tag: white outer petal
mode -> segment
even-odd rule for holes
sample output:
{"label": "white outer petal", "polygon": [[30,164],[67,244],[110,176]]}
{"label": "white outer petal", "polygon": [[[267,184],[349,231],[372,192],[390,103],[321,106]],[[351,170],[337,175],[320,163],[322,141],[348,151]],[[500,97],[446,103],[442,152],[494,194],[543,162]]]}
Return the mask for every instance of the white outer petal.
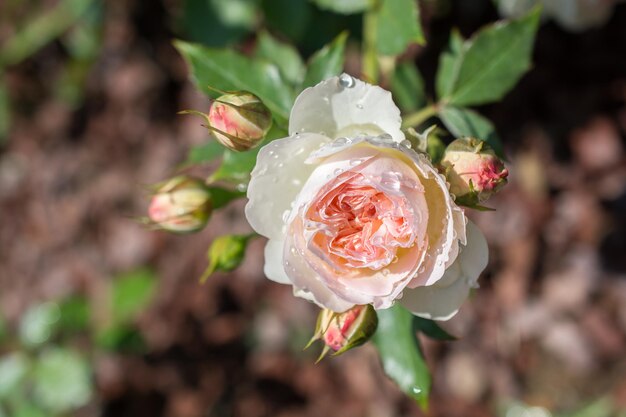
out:
{"label": "white outer petal", "polygon": [[404,135],[401,130],[401,118],[400,111],[393,101],[391,93],[381,88],[353,78],[355,84],[351,87],[343,87],[339,82],[340,77],[333,77],[304,90],[297,98],[291,112],[289,122],[289,134],[306,132],[319,133],[334,138],[342,136],[354,137],[360,134],[377,135],[388,133],[397,143],[405,139]]}
{"label": "white outer petal", "polygon": [[463,247],[455,262],[447,269],[443,278],[433,285],[411,289],[406,289],[400,303],[415,315],[428,319],[439,320],[447,320],[455,315],[472,288],[477,286],[478,277],[487,265],[488,261],[488,250],[487,243],[482,233],[472,222],[468,220],[467,229],[467,245]]}
{"label": "white outer petal", "polygon": [[329,140],[326,136],[308,133],[271,141],[259,151],[255,168],[251,171],[251,178],[247,192],[248,202],[245,208],[246,218],[256,232],[271,239],[278,240],[283,240],[284,230],[285,225],[283,216],[285,212],[291,210],[291,205],[302,187],[316,166],[303,163],[310,154]]}
{"label": "white outer petal", "polygon": [[267,278],[278,283],[285,284],[292,284],[284,269],[283,252],[284,242],[276,240],[269,240],[265,246],[264,255],[265,262],[264,265],[264,272]]}

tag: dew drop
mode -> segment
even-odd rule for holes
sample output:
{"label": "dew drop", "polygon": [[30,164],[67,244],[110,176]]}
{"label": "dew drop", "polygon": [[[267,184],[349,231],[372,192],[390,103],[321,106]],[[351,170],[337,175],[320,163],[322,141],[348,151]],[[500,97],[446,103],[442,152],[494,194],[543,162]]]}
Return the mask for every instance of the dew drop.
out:
{"label": "dew drop", "polygon": [[279,168],[282,168],[284,165],[285,164],[281,162],[277,164],[278,169]]}
{"label": "dew drop", "polygon": [[363,104],[357,103],[356,106],[358,109],[362,109],[364,108]]}
{"label": "dew drop", "polygon": [[279,157],[279,155],[275,153],[272,155],[274,159],[278,159]]}
{"label": "dew drop", "polygon": [[236,185],[236,187],[237,191],[244,192],[247,190],[247,184],[243,183],[240,183]]}
{"label": "dew drop", "polygon": [[352,166],[354,166],[358,165],[363,161],[359,159],[352,159],[354,160],[350,160],[349,164]]}
{"label": "dew drop", "polygon": [[411,391],[415,394],[420,394],[422,390],[417,387],[412,387]]}
{"label": "dew drop", "polygon": [[343,171],[342,169],[338,168],[334,170],[333,173],[336,176],[340,175]]}
{"label": "dew drop", "polygon": [[383,277],[384,276],[388,276],[390,272],[388,268],[387,270],[386,268],[382,270]]}
{"label": "dew drop", "polygon": [[412,146],[411,142],[408,140],[404,140],[399,144],[405,147],[410,149]]}
{"label": "dew drop", "polygon": [[350,88],[354,87],[355,83],[355,82],[354,78],[349,75],[344,73],[339,77],[339,81],[338,81],[340,86],[346,88]]}

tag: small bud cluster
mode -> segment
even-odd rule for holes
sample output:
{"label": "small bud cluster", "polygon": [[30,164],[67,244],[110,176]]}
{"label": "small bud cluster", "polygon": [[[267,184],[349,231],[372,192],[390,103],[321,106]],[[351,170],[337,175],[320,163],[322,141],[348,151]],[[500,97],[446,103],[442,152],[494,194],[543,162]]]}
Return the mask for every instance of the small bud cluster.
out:
{"label": "small bud cluster", "polygon": [[148,209],[148,216],[151,223],[161,229],[177,233],[187,233],[200,230],[207,224],[212,208],[210,191],[202,180],[186,176],[178,176],[157,185]]}
{"label": "small bud cluster", "polygon": [[377,315],[372,305],[358,305],[342,313],[337,313],[327,309],[323,309],[318,316],[315,334],[307,346],[307,347],[317,340],[322,340],[325,346],[318,360],[321,360],[330,350],[334,350],[334,355],[338,355],[363,344],[370,339],[375,332],[378,324],[378,320]]}
{"label": "small bud cluster", "polygon": [[447,180],[450,185],[450,191],[456,198],[457,203],[470,207],[479,205],[493,195],[507,183],[508,171],[490,146],[483,141],[475,138],[464,137],[454,140],[446,149],[441,164],[444,168]]}
{"label": "small bud cluster", "polygon": [[180,112],[184,114],[197,114],[203,116],[208,122],[207,127],[221,144],[229,149],[236,151],[246,151],[259,145],[267,134],[272,124],[272,116],[271,112],[258,97],[251,93],[243,91],[238,91],[224,94],[212,101],[208,114],[191,110]]}

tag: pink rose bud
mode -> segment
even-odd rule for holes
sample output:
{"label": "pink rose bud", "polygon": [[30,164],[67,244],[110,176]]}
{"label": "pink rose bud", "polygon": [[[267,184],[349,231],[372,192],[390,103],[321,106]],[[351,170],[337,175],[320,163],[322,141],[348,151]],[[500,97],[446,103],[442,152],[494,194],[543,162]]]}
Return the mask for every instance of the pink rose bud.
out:
{"label": "pink rose bud", "polygon": [[221,96],[212,102],[207,118],[209,127],[218,141],[230,149],[237,151],[244,151],[256,147],[263,139],[271,127],[272,121],[272,115],[270,111],[258,97],[248,92],[233,92]]}
{"label": "pink rose bud", "polygon": [[156,186],[156,191],[151,200],[148,210],[148,216],[151,223],[161,229],[172,232],[181,233],[195,232],[203,228],[206,224],[210,216],[212,207],[210,191],[202,180],[186,176],[177,176]]}
{"label": "pink rose bud", "polygon": [[340,314],[328,309],[323,309],[318,316],[315,334],[307,347],[313,342],[317,340],[322,340],[325,346],[318,360],[321,360],[330,350],[334,350],[334,355],[338,355],[363,344],[375,333],[377,327],[378,321],[376,313],[374,309],[371,305],[358,305]]}
{"label": "pink rose bud", "polygon": [[503,162],[496,156],[492,148],[485,142],[475,138],[466,137],[457,139],[450,144],[446,149],[441,165],[445,168],[447,180],[450,185],[450,191],[456,198],[457,204],[473,207],[486,200],[507,183],[508,170],[504,166]]}

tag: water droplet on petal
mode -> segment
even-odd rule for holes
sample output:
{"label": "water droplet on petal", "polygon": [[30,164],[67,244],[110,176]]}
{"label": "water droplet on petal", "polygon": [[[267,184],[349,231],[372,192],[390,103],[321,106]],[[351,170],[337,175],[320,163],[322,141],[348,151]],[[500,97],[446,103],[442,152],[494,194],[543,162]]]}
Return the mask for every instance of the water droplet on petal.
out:
{"label": "water droplet on petal", "polygon": [[389,275],[390,272],[388,268],[387,270],[386,268],[382,270],[382,274],[385,276]]}
{"label": "water droplet on petal", "polygon": [[411,142],[408,140],[403,140],[400,144],[405,147],[410,149],[412,146]]}
{"label": "water droplet on petal", "polygon": [[356,106],[358,109],[362,109],[364,108],[363,104],[357,103]]}
{"label": "water droplet on petal", "polygon": [[355,81],[354,78],[349,75],[344,73],[339,78],[339,85],[342,87],[347,88],[351,88],[355,85]]}

